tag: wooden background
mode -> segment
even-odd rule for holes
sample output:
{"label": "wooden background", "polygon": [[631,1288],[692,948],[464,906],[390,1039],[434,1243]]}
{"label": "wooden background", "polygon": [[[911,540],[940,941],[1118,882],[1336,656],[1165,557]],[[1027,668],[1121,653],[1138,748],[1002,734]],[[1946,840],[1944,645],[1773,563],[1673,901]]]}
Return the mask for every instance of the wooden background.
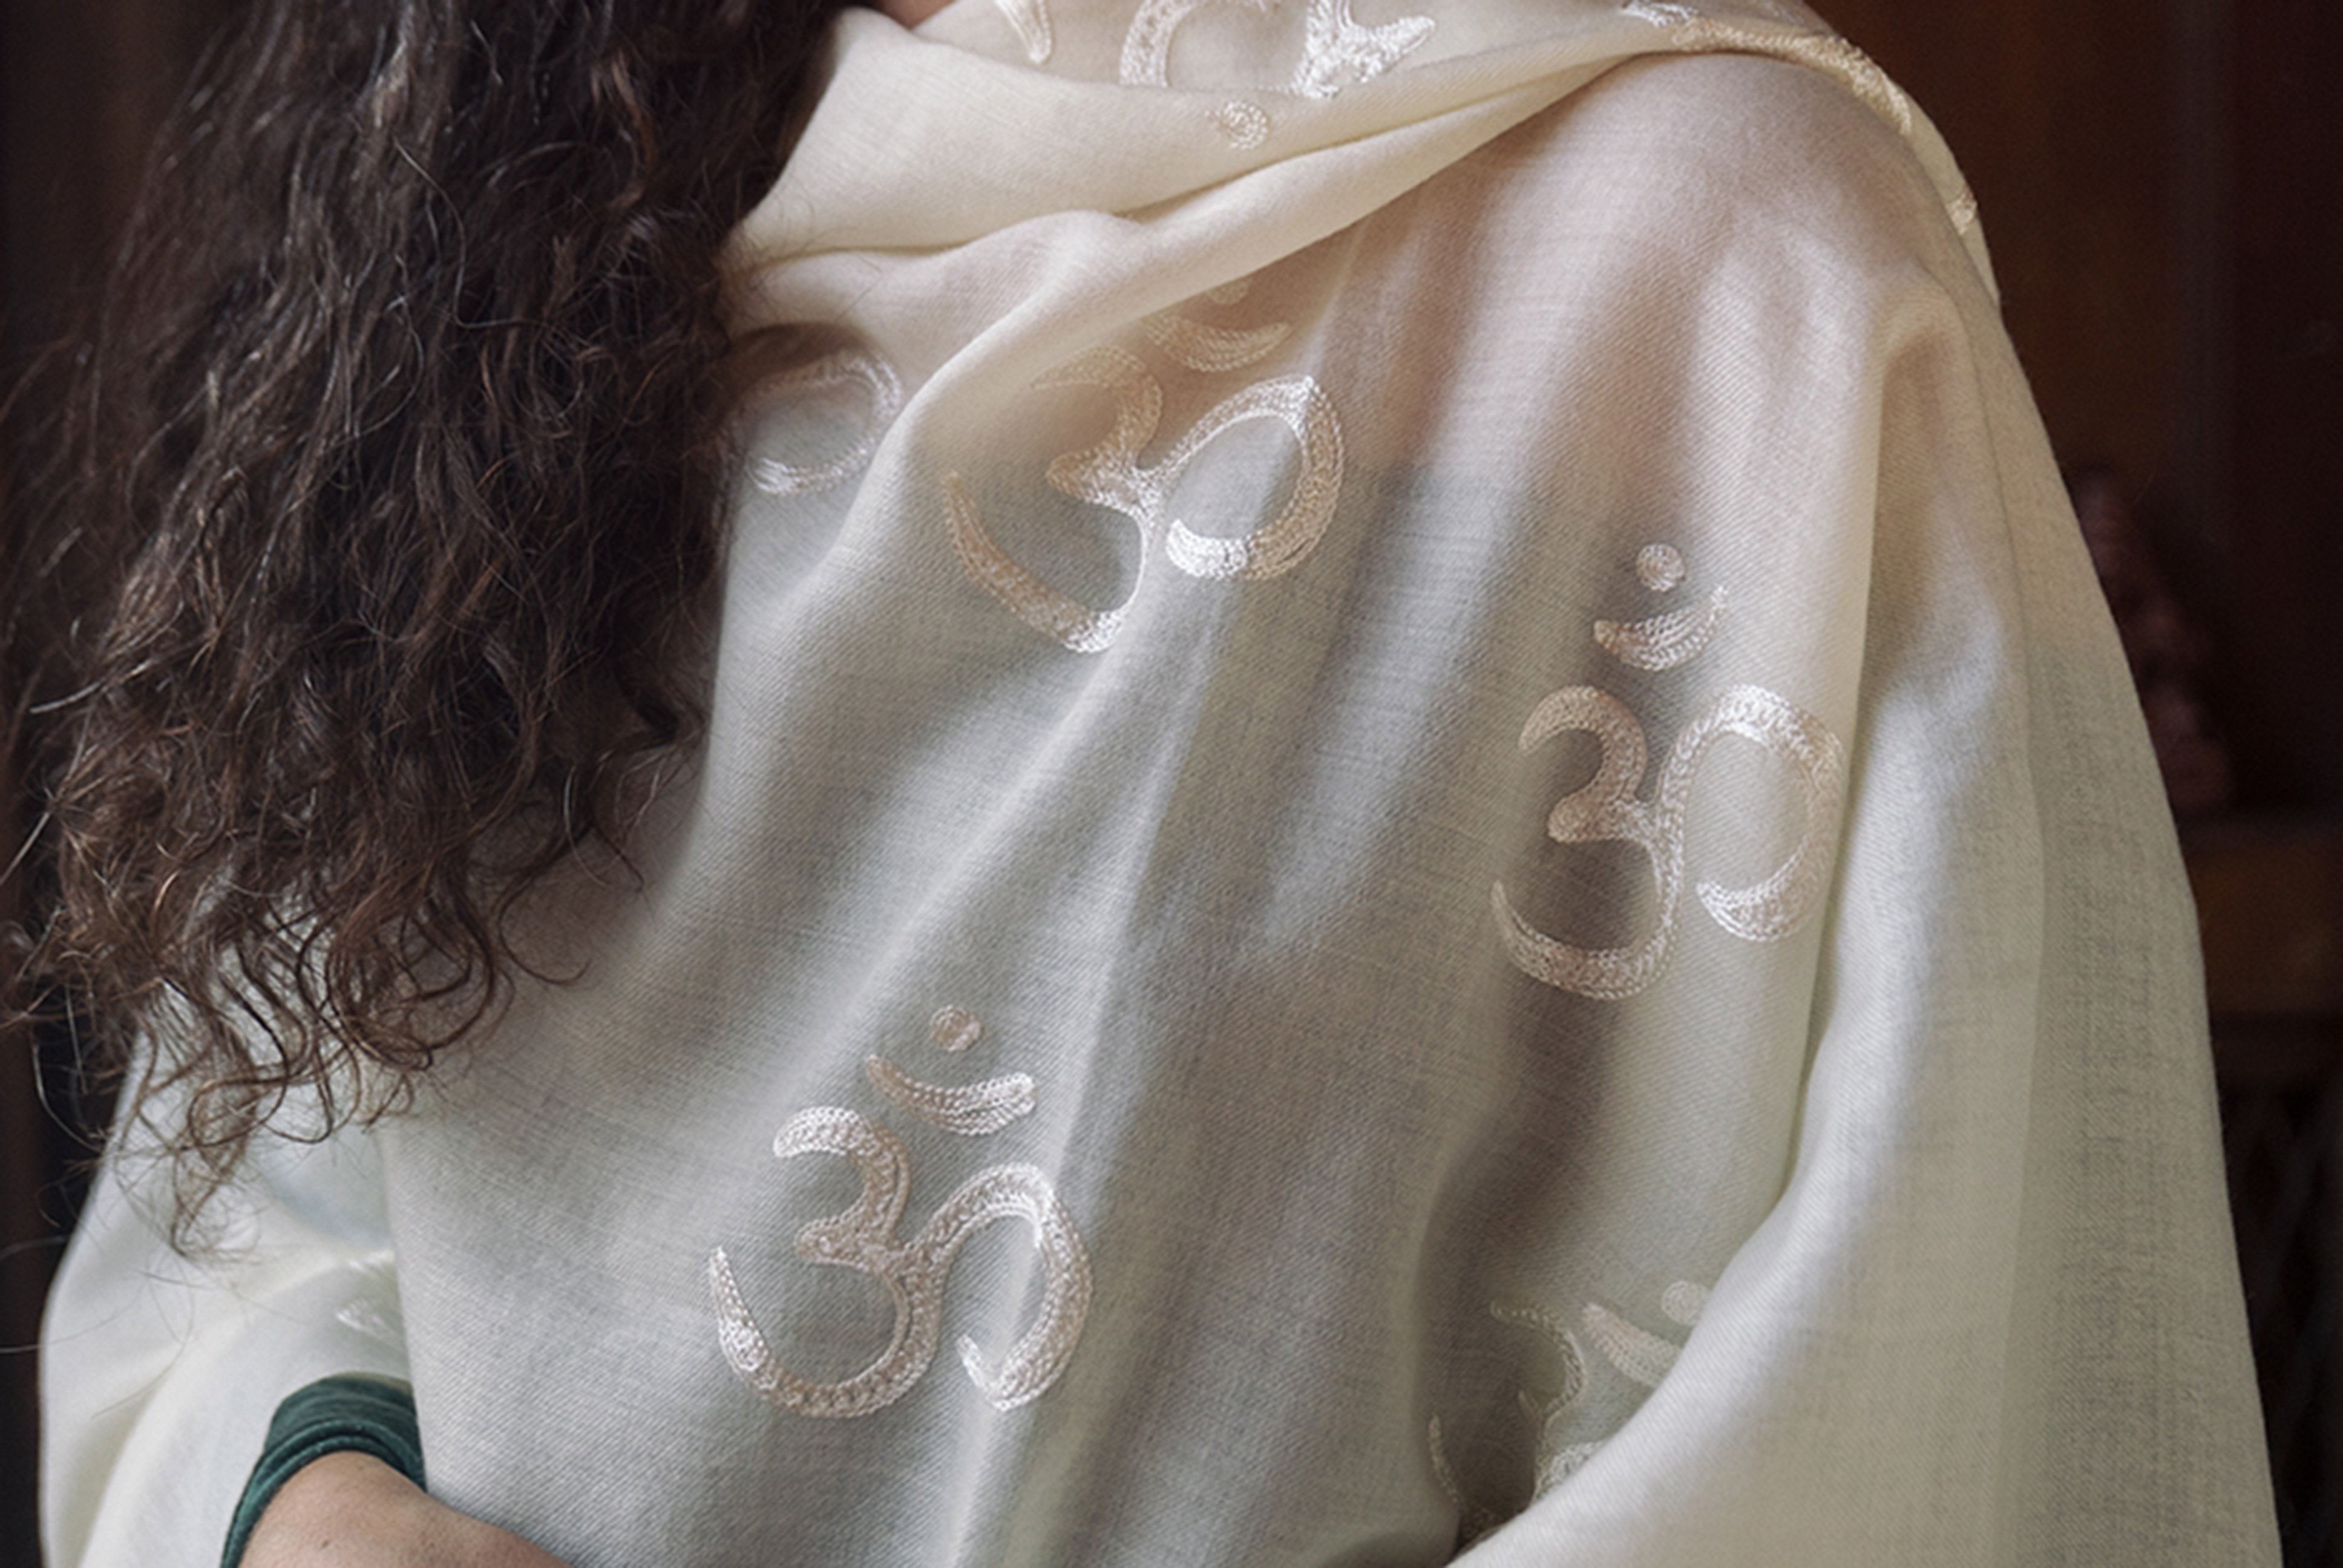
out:
{"label": "wooden background", "polygon": [[[2178,588],[2210,636],[2209,702],[2237,764],[2237,803],[2225,819],[2191,828],[2190,853],[2203,906],[2240,1211],[2296,1563],[2335,1562],[2334,1302],[2343,1267],[2329,1187],[2343,1106],[2333,1067],[2343,1041],[2343,6],[2318,0],[1821,0],[1825,11],[1914,93],[1947,134],[1979,194],[2015,335],[2063,461],[2109,465],[2121,477]],[[0,370],[65,331],[125,213],[148,132],[198,45],[236,0],[0,0]],[[32,1343],[41,1293],[71,1217],[60,1164],[73,1146],[39,1111],[30,1042],[0,1040],[0,1564],[32,1563]],[[25,809],[0,748],[0,865]],[[0,918],[17,886],[0,881]]]}

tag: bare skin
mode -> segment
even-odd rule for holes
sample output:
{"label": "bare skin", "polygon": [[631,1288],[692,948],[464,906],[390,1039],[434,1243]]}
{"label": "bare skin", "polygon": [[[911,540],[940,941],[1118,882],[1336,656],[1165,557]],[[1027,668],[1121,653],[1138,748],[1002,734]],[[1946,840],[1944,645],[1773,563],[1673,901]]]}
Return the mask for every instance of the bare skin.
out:
{"label": "bare skin", "polygon": [[880,10],[907,28],[914,27],[942,8],[949,0],[880,0]]}
{"label": "bare skin", "polygon": [[347,1452],[329,1454],[303,1467],[278,1491],[257,1524],[242,1558],[242,1568],[566,1568],[562,1562],[511,1533],[464,1515],[433,1500],[394,1468],[368,1455]]}

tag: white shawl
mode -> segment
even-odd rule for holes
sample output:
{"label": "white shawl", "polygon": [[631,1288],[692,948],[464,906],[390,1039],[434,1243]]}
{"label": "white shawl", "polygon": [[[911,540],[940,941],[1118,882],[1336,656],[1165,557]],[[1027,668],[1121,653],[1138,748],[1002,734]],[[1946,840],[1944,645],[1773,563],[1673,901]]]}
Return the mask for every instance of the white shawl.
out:
{"label": "white shawl", "polygon": [[161,1252],[128,1163],[108,1178],[66,1264],[49,1322],[46,1529],[57,1568],[208,1562],[276,1400],[340,1367],[411,1376],[435,1492],[587,1568],[664,1564],[1367,1564],[1584,1565],[2274,1563],[2267,1482],[2223,1202],[2187,897],[2121,661],[1994,303],[1971,203],[1926,122],[1868,63],[1793,5],[1485,0],[961,0],[913,35],[867,11],[840,21],[835,75],[783,179],[737,236],[745,450],[704,758],[660,803],[629,876],[583,865],[540,902],[548,973],[410,1114],[309,1156],[264,1150],[229,1257],[198,1268]]}

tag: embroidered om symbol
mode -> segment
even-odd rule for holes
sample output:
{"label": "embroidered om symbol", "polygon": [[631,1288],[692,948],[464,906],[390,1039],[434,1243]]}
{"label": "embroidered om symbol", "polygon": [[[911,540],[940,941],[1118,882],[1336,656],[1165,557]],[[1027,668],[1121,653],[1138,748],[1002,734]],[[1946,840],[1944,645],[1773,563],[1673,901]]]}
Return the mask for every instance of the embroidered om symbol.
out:
{"label": "embroidered om symbol", "polygon": [[[1427,15],[1408,15],[1382,25],[1363,25],[1353,16],[1352,0],[1307,0],[1302,55],[1282,91],[1305,99],[1329,99],[1352,84],[1366,84],[1392,69],[1432,36],[1436,23]],[[1141,0],[1122,45],[1118,78],[1125,86],[1166,86],[1172,37],[1191,16],[1219,0]],[[1232,145],[1243,149],[1260,146],[1270,131],[1269,115],[1255,102],[1236,98],[1221,106],[1210,117]],[[1043,4],[1043,0],[998,0],[1005,10]],[[1272,10],[1278,0],[1244,0],[1254,10]]]}
{"label": "embroidered om symbol", "polygon": [[[1492,907],[1507,955],[1521,971],[1548,985],[1600,1000],[1623,1000],[1647,989],[1662,971],[1674,940],[1684,878],[1686,816],[1694,782],[1710,749],[1728,733],[1754,741],[1790,766],[1803,800],[1800,839],[1786,859],[1761,882],[1738,890],[1703,880],[1694,890],[1710,917],[1734,936],[1758,942],[1778,940],[1798,928],[1818,907],[1826,890],[1833,835],[1844,787],[1844,749],[1821,720],[1772,692],[1752,686],[1734,686],[1709,703],[1677,737],[1649,801],[1638,798],[1648,767],[1648,748],[1642,724],[1619,699],[1593,687],[1576,686],[1552,692],[1531,713],[1519,739],[1524,754],[1564,732],[1594,735],[1601,750],[1594,779],[1553,807],[1546,831],[1556,843],[1626,842],[1643,850],[1654,876],[1657,907],[1652,932],[1634,947],[1598,949],[1568,945],[1536,930],[1517,911],[1501,879],[1492,885]],[[1675,668],[1704,650],[1727,602],[1721,588],[1707,607],[1624,626],[1597,621],[1595,639],[1622,661],[1650,670]],[[1669,591],[1683,577],[1681,558],[1668,546],[1653,546],[1638,560],[1639,574],[1654,591]]]}
{"label": "embroidered om symbol", "polygon": [[768,457],[759,458],[751,466],[750,477],[759,490],[777,496],[811,494],[835,487],[860,471],[877,450],[880,435],[896,417],[902,407],[901,384],[892,367],[875,355],[860,347],[838,350],[770,377],[755,389],[751,404],[766,404],[805,394],[823,394],[841,387],[861,391],[869,407],[856,437],[846,450],[824,461],[799,464]]}
{"label": "embroidered om symbol", "polygon": [[[842,1418],[871,1414],[900,1398],[925,1374],[940,1345],[946,1282],[962,1245],[981,1228],[1002,1219],[1022,1219],[1031,1230],[1045,1273],[1041,1304],[1032,1322],[996,1366],[965,1336],[957,1346],[966,1373],[992,1404],[1006,1412],[1043,1393],[1062,1372],[1081,1336],[1092,1290],[1086,1249],[1054,1190],[1039,1168],[1017,1163],[992,1165],[960,1187],[907,1243],[896,1240],[911,1178],[909,1152],[897,1135],[849,1109],[816,1106],[789,1118],[774,1138],[778,1160],[823,1152],[850,1159],[862,1179],[861,1193],[847,1210],[801,1228],[794,1250],[804,1261],[844,1267],[870,1277],[886,1289],[894,1307],[894,1325],[887,1349],[860,1372],[837,1382],[812,1382],[791,1372],[776,1358],[746,1303],[725,1249],[715,1248],[707,1265],[721,1349],[739,1379],[769,1403],[809,1416]],[[984,1135],[1032,1111],[1032,1081],[1021,1073],[959,1090],[918,1083],[880,1056],[865,1063],[874,1086],[903,1110],[964,1137]],[[973,1018],[947,1008],[933,1021],[935,1041],[944,1050],[962,1050],[979,1031]]]}
{"label": "embroidered om symbol", "polygon": [[[1254,384],[1213,406],[1153,466],[1141,466],[1139,455],[1156,436],[1164,399],[1161,385],[1136,355],[1112,345],[1096,347],[1041,377],[1037,387],[1098,387],[1113,395],[1114,427],[1098,445],[1061,455],[1047,468],[1048,482],[1063,494],[1121,512],[1137,530],[1141,549],[1132,586],[1121,603],[1102,609],[1084,605],[1034,577],[1007,554],[985,528],[977,502],[958,473],[946,477],[946,525],[966,574],[1027,625],[1077,652],[1100,652],[1111,645],[1138,599],[1156,537],[1164,533],[1164,553],[1177,569],[1201,578],[1259,580],[1290,571],[1313,550],[1332,519],[1343,473],[1342,439],[1333,407],[1315,381],[1305,375],[1275,377]],[[1166,522],[1169,498],[1203,447],[1239,423],[1257,418],[1282,423],[1297,442],[1301,468],[1286,503],[1272,520],[1241,538],[1200,535],[1176,518]],[[1265,357],[1289,332],[1284,323],[1245,331],[1211,327],[1168,311],[1141,323],[1153,346],[1190,370],[1222,373]],[[1225,302],[1243,297],[1241,283],[1209,297]]]}
{"label": "embroidered om symbol", "polygon": [[[1604,1440],[1564,1442],[1564,1425],[1575,1412],[1588,1387],[1588,1359],[1564,1315],[1538,1303],[1491,1303],[1489,1312],[1496,1321],[1532,1331],[1544,1338],[1560,1359],[1560,1386],[1540,1398],[1524,1386],[1517,1392],[1516,1401],[1536,1432],[1533,1498],[1542,1498],[1584,1465],[1604,1445]],[[1641,1328],[1617,1312],[1592,1301],[1585,1304],[1581,1322],[1588,1338],[1623,1378],[1646,1391],[1656,1389],[1675,1362],[1684,1345]],[[1459,1513],[1461,1541],[1467,1544],[1496,1528],[1503,1520],[1496,1511],[1470,1499],[1454,1472],[1438,1415],[1429,1421],[1428,1447],[1433,1476]],[[1660,1309],[1678,1327],[1695,1327],[1710,1296],[1706,1286],[1679,1279],[1663,1292]]]}

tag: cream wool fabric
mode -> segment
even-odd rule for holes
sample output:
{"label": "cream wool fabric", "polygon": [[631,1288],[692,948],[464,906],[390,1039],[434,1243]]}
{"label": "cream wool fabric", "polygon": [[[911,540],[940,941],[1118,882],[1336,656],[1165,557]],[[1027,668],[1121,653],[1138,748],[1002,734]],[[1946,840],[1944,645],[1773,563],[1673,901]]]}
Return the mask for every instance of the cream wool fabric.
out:
{"label": "cream wool fabric", "polygon": [[707,749],[659,802],[630,874],[582,863],[536,906],[547,973],[410,1113],[313,1151],[264,1150],[224,1260],[187,1265],[160,1250],[138,1164],[119,1160],[72,1251],[49,1317],[46,1528],[58,1567],[207,1562],[277,1399],[337,1367],[411,1376],[435,1493],[587,1568],[639,1564],[2258,1564],[2277,1555],[2225,1215],[2187,895],[2121,662],[1995,304],[1970,202],[1926,121],[1803,10],[1559,1],[961,0],[914,34],[854,11],[800,150],[732,248],[749,391]]}

